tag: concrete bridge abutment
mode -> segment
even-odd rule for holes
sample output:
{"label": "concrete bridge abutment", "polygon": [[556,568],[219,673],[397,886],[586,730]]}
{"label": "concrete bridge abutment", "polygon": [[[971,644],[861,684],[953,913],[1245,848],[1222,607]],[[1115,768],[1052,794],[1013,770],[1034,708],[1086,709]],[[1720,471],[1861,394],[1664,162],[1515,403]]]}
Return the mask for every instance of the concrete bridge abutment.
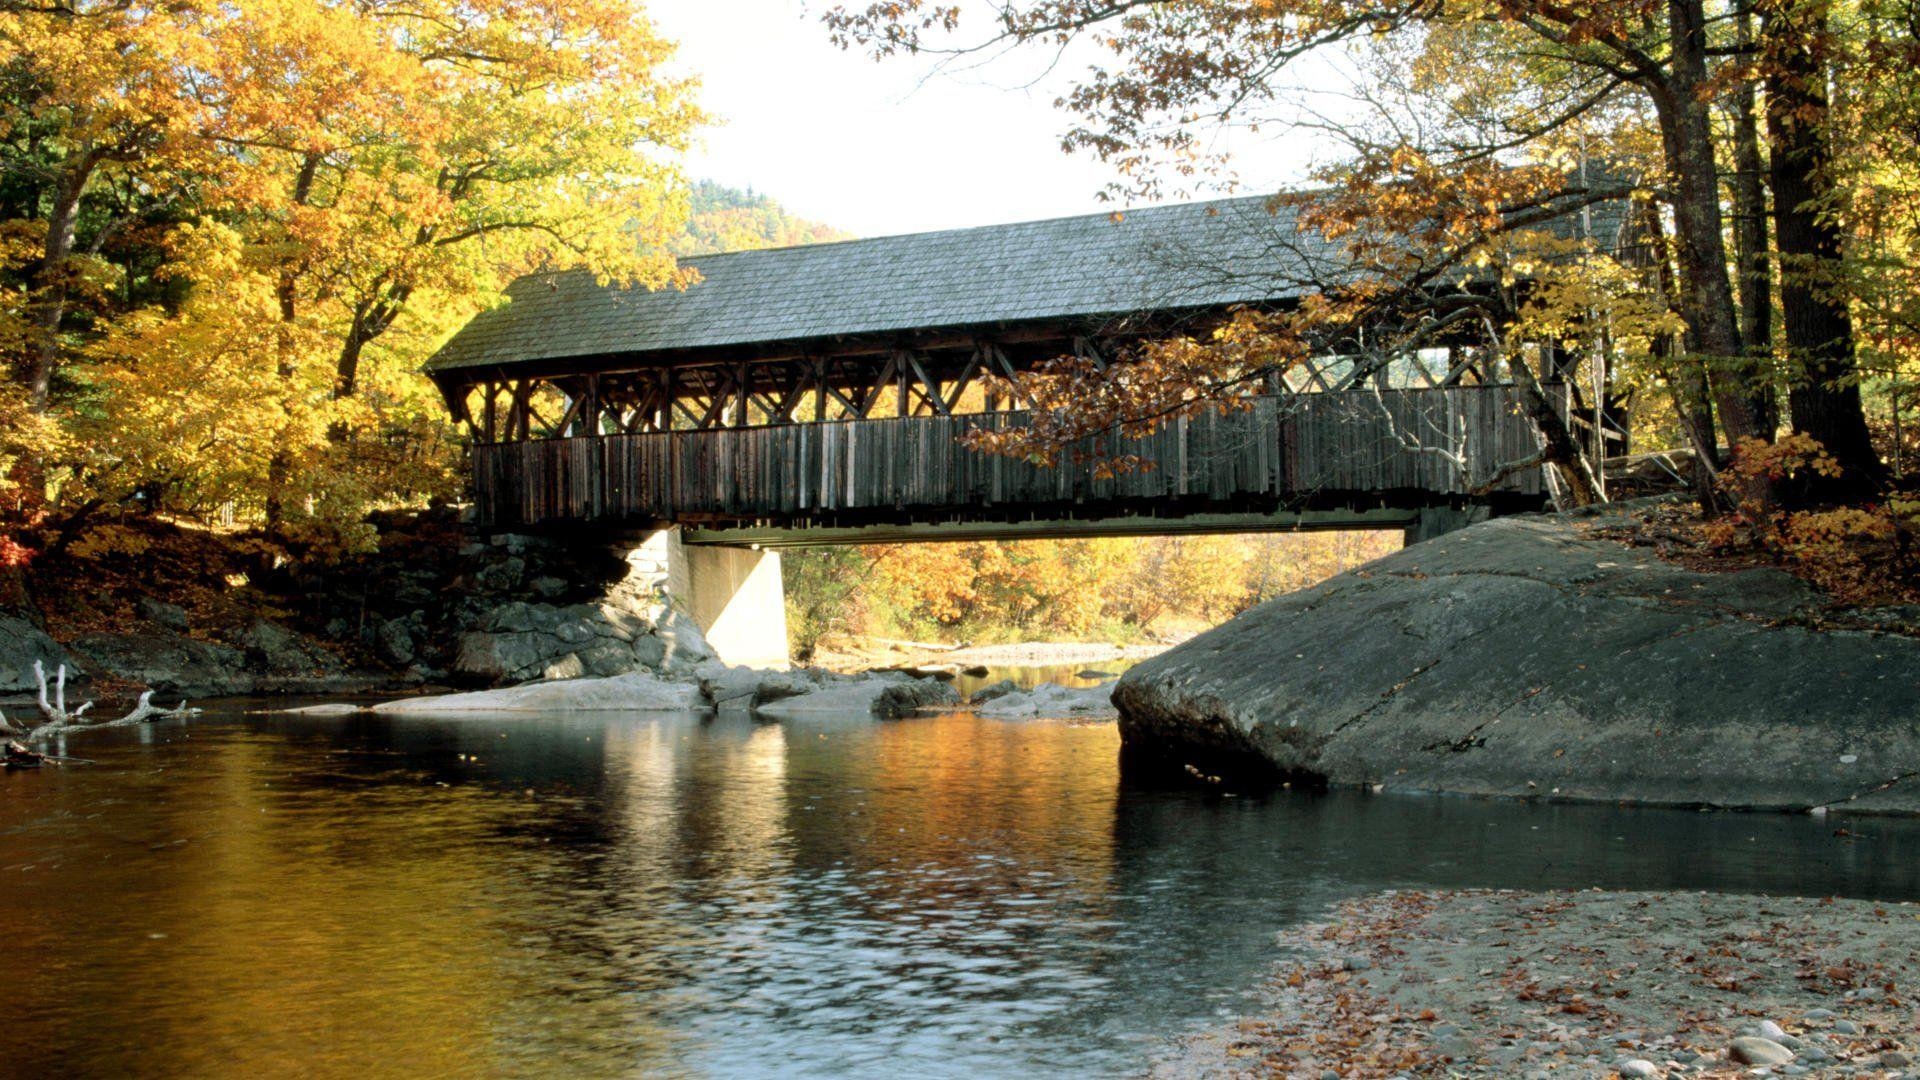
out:
{"label": "concrete bridge abutment", "polygon": [[692,619],[717,657],[726,663],[761,668],[784,668],[790,665],[781,563],[778,552],[745,545],[693,545],[684,543],[682,528],[671,526],[652,531],[626,556],[634,571],[671,608]]}

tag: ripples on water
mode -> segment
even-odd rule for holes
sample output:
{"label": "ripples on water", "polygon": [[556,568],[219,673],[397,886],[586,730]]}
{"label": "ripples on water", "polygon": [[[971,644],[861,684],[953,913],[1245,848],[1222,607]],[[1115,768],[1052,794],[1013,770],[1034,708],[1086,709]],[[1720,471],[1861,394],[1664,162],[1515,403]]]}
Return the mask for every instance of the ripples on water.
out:
{"label": "ripples on water", "polygon": [[0,898],[8,934],[0,975],[9,1020],[0,1071],[97,1075],[1085,1076],[1130,1072],[1169,1037],[1240,1007],[1272,955],[1271,934],[1363,889],[1434,886],[1681,887],[1915,897],[1920,831],[1902,822],[1851,822],[1856,839],[1817,819],[1543,807],[1455,800],[1147,790],[1122,783],[1115,728],[966,717],[784,724],[651,716],[494,721],[304,720],[223,716],[75,742],[97,765],[0,775]]}

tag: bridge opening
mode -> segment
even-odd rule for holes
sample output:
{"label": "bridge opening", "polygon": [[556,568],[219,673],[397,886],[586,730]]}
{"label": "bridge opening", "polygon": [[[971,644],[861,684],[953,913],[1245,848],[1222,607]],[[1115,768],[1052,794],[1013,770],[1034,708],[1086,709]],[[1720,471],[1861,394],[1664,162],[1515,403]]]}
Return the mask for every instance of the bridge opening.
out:
{"label": "bridge opening", "polygon": [[[960,648],[959,656],[984,656],[995,667],[1080,669],[1085,651],[1062,646],[1089,645],[1125,648],[1116,659],[1172,644],[1219,624],[1255,604],[1303,588],[1400,548],[1404,537],[1399,530],[1261,531],[1092,536],[1069,539],[987,539],[802,546],[781,550],[789,640],[794,660],[847,668],[877,666]],[[1104,672],[1126,666],[1102,660]]]}

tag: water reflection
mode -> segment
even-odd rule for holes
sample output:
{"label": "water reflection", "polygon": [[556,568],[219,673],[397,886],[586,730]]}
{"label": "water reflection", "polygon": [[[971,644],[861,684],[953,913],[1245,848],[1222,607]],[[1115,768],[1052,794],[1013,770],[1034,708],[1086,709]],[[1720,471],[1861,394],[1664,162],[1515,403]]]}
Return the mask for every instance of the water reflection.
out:
{"label": "water reflection", "polygon": [[1917,828],[1903,822],[1850,822],[1855,838],[1815,819],[1522,806],[1461,800],[1284,795],[1258,799],[1124,784],[1113,726],[1002,722],[959,716],[883,724],[854,719],[768,726],[727,719],[579,717],[510,722],[242,720],[232,717],[89,744],[95,767],[0,776],[0,901],[13,918],[7,984],[15,1037],[6,1068],[69,1074],[538,1075],[1079,1075],[1125,1071],[1154,1041],[1234,1006],[1268,960],[1272,932],[1360,889],[1457,885],[1671,887],[1915,897]]}
{"label": "water reflection", "polygon": [[963,698],[987,686],[1006,680],[1025,690],[1050,682],[1076,688],[1085,688],[1109,682],[1140,662],[1137,658],[1112,657],[1102,660],[1068,664],[1024,665],[991,665],[984,675],[959,674],[953,683]]}

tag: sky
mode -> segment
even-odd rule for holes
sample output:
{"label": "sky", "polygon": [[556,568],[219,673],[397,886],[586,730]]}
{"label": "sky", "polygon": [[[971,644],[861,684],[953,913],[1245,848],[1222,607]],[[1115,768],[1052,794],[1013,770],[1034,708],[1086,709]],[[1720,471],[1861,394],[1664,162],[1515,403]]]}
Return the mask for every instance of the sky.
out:
{"label": "sky", "polygon": [[[862,237],[1099,212],[1116,207],[1097,199],[1116,174],[1087,154],[1063,154],[1059,144],[1072,119],[1052,102],[1071,83],[1066,70],[1043,76],[1034,57],[1001,60],[981,70],[936,73],[924,58],[896,58],[881,62],[833,47],[818,19],[824,0],[651,0],[645,9],[664,36],[680,43],[676,70],[699,76],[701,105],[718,118],[687,163],[688,175],[762,192],[801,216]],[[1306,149],[1296,143],[1263,144],[1242,155],[1240,168],[1252,191],[1267,192],[1304,174]]]}

